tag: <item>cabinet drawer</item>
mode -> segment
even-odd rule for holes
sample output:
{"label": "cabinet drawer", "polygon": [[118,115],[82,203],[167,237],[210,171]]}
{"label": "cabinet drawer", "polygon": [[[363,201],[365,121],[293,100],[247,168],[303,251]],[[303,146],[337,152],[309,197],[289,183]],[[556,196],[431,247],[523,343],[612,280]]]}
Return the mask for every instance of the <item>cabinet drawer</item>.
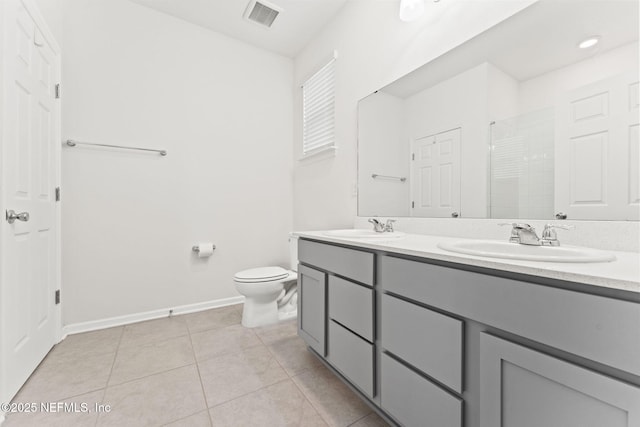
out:
{"label": "cabinet drawer", "polygon": [[565,351],[640,376],[640,336],[637,327],[640,316],[640,303],[626,301],[512,279],[471,272],[388,256],[379,256],[377,263],[378,268],[377,281],[383,289],[446,311]]}
{"label": "cabinet drawer", "polygon": [[371,253],[324,244],[301,239],[298,244],[298,257],[300,262],[309,264],[368,285],[373,287],[374,261],[374,255]]}
{"label": "cabinet drawer", "polygon": [[373,289],[353,283],[334,276],[329,276],[329,315],[330,317],[371,342],[373,341]]}
{"label": "cabinet drawer", "polygon": [[463,341],[463,322],[422,307],[403,301],[388,295],[382,295],[382,325],[381,340],[383,348],[459,393],[462,393]]}
{"label": "cabinet drawer", "polygon": [[333,321],[329,321],[329,361],[336,368],[355,385],[363,392],[370,397],[373,397],[373,365],[374,351],[372,345],[344,328]]}
{"label": "cabinet drawer", "polygon": [[458,427],[462,426],[462,400],[446,392],[437,386],[383,353],[381,361],[381,405],[383,409],[405,427],[415,426],[420,427],[429,426]]}

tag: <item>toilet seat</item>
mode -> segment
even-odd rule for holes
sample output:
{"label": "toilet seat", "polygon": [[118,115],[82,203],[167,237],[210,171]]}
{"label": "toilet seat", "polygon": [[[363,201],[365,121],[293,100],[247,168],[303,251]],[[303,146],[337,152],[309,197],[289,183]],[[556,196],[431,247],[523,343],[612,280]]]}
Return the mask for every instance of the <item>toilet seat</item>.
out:
{"label": "toilet seat", "polygon": [[289,276],[289,271],[283,268],[275,266],[277,267],[264,267],[245,270],[236,273],[233,280],[240,283],[255,283],[276,281],[284,279]]}

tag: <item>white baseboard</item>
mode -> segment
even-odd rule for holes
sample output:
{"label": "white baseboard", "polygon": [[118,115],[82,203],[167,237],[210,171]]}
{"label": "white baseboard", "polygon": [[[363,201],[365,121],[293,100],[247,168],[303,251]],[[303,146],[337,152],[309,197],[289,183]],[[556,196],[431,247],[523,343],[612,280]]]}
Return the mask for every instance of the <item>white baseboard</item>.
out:
{"label": "white baseboard", "polygon": [[239,304],[244,302],[244,296],[234,297],[198,303],[179,306],[139,313],[91,321],[72,324],[63,326],[62,333],[62,340],[68,335],[98,330],[118,326],[166,317],[170,315],[176,315],[192,313],[210,309]]}

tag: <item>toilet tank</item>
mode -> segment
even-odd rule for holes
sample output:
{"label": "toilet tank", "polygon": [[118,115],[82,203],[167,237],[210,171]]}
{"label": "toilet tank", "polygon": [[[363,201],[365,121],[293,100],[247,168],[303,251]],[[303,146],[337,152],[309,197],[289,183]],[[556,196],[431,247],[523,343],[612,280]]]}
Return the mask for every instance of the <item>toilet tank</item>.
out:
{"label": "toilet tank", "polygon": [[298,237],[290,233],[289,236],[289,245],[290,263],[289,268],[294,271],[297,271],[298,267]]}

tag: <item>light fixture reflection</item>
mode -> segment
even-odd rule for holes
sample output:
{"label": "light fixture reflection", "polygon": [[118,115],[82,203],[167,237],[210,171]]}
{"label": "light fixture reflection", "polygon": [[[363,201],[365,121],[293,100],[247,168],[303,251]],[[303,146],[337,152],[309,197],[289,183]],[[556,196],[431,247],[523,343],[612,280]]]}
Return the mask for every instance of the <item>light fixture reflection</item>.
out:
{"label": "light fixture reflection", "polygon": [[424,0],[401,0],[400,3],[399,16],[400,20],[405,22],[409,22],[417,20],[424,12],[425,7]]}
{"label": "light fixture reflection", "polygon": [[579,43],[578,46],[581,49],[586,49],[595,46],[600,40],[600,36],[590,36],[584,40]]}

